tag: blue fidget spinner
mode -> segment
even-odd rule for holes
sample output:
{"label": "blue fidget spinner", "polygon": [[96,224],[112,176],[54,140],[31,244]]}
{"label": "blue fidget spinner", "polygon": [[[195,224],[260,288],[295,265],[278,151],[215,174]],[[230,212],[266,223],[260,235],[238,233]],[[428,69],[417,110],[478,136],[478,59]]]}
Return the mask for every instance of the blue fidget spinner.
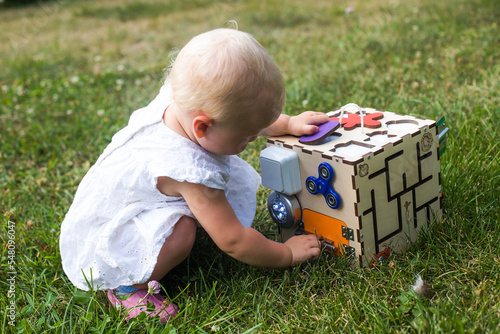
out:
{"label": "blue fidget spinner", "polygon": [[330,208],[335,209],[339,207],[341,203],[341,199],[337,192],[335,192],[331,185],[332,180],[334,175],[334,171],[332,167],[327,163],[324,162],[319,165],[318,170],[319,174],[319,178],[311,176],[306,179],[306,187],[309,192],[314,195],[319,193],[324,196],[327,204]]}

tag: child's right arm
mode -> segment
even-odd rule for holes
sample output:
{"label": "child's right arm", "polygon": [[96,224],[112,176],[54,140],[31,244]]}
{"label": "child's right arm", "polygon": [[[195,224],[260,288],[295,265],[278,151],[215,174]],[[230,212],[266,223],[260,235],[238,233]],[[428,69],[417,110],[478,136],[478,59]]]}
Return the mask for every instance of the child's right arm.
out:
{"label": "child's right arm", "polygon": [[291,238],[284,244],[269,240],[253,228],[245,227],[241,224],[227,200],[223,190],[212,189],[202,185],[185,182],[178,182],[168,178],[159,178],[157,187],[162,192],[169,195],[179,195],[184,198],[193,214],[218,247],[227,254],[247,264],[266,267],[285,267],[306,261],[318,257],[320,252],[318,239],[313,235],[302,235]]}

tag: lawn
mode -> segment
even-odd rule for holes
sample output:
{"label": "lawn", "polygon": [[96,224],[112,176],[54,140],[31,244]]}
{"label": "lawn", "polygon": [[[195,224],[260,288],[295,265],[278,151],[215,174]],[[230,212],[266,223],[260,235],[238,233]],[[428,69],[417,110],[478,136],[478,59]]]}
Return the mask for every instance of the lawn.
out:
{"label": "lawn", "polygon": [[[0,173],[1,269],[1,333],[193,333],[311,333],[500,333],[500,100],[499,30],[500,4],[497,0],[407,0],[327,1],[271,0],[210,1],[206,0],[162,1],[108,0],[64,1],[49,0],[38,4],[0,8]],[[287,87],[287,101],[284,112],[293,115],[305,110],[328,112],[351,102],[364,106],[432,119],[445,115],[450,132],[447,149],[441,160],[441,176],[444,195],[444,221],[430,226],[409,249],[372,268],[352,268],[347,259],[326,257],[295,269],[266,269],[247,266],[222,253],[201,230],[190,258],[162,280],[165,292],[181,309],[178,318],[164,326],[151,318],[128,322],[108,304],[101,291],[83,292],[74,288],[62,270],[58,245],[60,225],[83,176],[109,142],[113,134],[125,125],[132,111],[143,106],[156,96],[172,51],[183,46],[193,35],[228,24],[228,20],[236,20],[240,30],[252,33],[274,58],[284,74]],[[269,190],[261,188],[258,194],[259,205],[254,226],[270,239],[277,238],[277,231],[264,206]],[[265,139],[258,139],[241,156],[259,170],[258,154],[265,146]],[[410,288],[419,273],[430,286],[430,296],[419,300]]]}

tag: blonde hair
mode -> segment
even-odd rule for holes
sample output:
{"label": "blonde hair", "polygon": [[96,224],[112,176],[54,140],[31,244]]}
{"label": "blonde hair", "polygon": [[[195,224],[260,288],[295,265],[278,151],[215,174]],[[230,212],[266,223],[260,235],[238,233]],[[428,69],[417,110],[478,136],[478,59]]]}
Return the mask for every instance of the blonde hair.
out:
{"label": "blonde hair", "polygon": [[194,37],[178,54],[172,66],[166,80],[171,83],[173,91],[173,99],[180,108],[188,112],[202,111],[214,119],[220,121],[230,121],[238,119],[251,122],[251,116],[264,117],[271,121],[281,113],[285,99],[285,88],[283,78],[277,65],[267,52],[250,34],[231,29],[222,28],[210,31]]}

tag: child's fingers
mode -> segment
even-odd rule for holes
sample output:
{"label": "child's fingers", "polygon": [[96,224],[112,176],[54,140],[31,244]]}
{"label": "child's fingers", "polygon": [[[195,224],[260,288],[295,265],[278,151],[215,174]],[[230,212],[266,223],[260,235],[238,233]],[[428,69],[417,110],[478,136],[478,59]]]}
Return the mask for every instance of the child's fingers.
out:
{"label": "child's fingers", "polygon": [[310,135],[314,134],[319,130],[317,125],[322,124],[330,120],[326,114],[319,112],[307,111],[299,115],[292,117],[292,123],[290,129],[292,133],[291,134],[299,136],[306,135]]}
{"label": "child's fingers", "polygon": [[319,127],[315,125],[311,125],[303,124],[302,127],[302,132],[301,130],[302,135],[312,135],[318,132],[319,128]]}
{"label": "child's fingers", "polygon": [[295,265],[306,261],[312,259],[318,258],[320,254],[320,246],[318,242],[317,236],[312,234],[302,235],[293,237],[286,242],[292,251],[292,264]]}
{"label": "child's fingers", "polygon": [[326,114],[319,112],[314,112],[313,119],[314,124],[321,124],[326,122],[330,120],[329,116],[326,115]]}
{"label": "child's fingers", "polygon": [[310,111],[306,111],[298,116],[298,117],[301,121],[302,122],[306,124],[317,125],[324,123],[330,120],[330,118],[325,114],[320,112]]}
{"label": "child's fingers", "polygon": [[320,253],[320,243],[317,235],[311,234],[312,235],[308,235],[309,247],[310,247],[308,251],[310,258],[314,258],[315,259],[319,257]]}
{"label": "child's fingers", "polygon": [[325,113],[312,111],[308,111],[302,114],[309,118],[311,123],[318,124],[324,123],[330,119]]}

